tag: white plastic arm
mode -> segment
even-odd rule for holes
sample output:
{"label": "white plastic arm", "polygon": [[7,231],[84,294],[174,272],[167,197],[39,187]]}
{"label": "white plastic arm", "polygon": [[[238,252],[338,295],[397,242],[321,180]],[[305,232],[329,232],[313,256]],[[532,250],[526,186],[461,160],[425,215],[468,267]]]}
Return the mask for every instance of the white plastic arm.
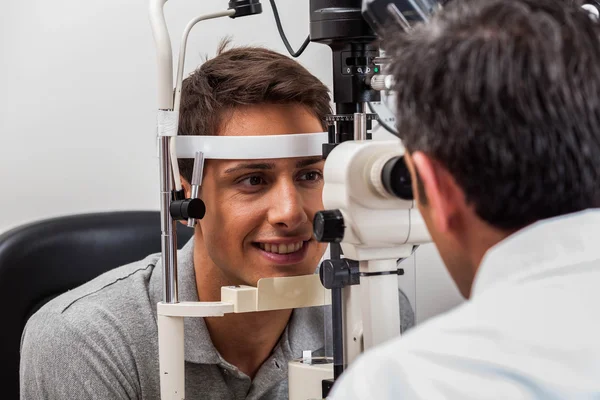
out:
{"label": "white plastic arm", "polygon": [[158,92],[158,108],[162,110],[173,110],[173,70],[172,51],[170,38],[164,15],[163,8],[167,0],[150,0],[149,15],[150,22],[157,52]]}
{"label": "white plastic arm", "polygon": [[185,400],[184,340],[184,318],[173,316],[167,316],[159,314],[157,317],[158,328],[159,350],[160,386],[162,400]]}
{"label": "white plastic arm", "polygon": [[176,83],[175,98],[174,111],[179,111],[181,95],[181,90],[183,77],[183,73],[185,61],[185,56],[188,37],[193,27],[200,21],[223,17],[230,16],[236,13],[233,9],[199,16],[189,22],[184,31],[181,42],[180,47],[177,75]]}
{"label": "white plastic arm", "polygon": [[[189,22],[184,31],[180,47],[176,84],[174,106],[174,111],[178,116],[179,114],[184,66],[185,62],[185,55],[188,37],[191,30],[198,22],[205,20],[234,15],[235,10],[227,10],[225,11],[203,15],[196,18]],[[181,184],[180,173],[176,155],[177,155],[175,138],[171,137],[170,149],[174,181],[177,191],[181,190]]]}

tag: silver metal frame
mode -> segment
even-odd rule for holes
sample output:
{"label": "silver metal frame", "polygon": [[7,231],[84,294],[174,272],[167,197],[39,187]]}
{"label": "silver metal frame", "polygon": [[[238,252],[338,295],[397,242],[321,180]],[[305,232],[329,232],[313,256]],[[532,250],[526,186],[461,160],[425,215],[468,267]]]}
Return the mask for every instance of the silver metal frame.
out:
{"label": "silver metal frame", "polygon": [[[192,20],[185,28],[180,49],[177,81],[174,89],[173,84],[173,54],[168,30],[164,14],[164,6],[167,0],[150,0],[149,16],[157,52],[158,78],[158,106],[159,112],[175,112],[174,121],[178,118],[178,107],[181,90],[181,83],[185,57],[185,51],[188,35],[195,24],[204,20],[234,15],[235,10],[226,10],[221,12],[203,15]],[[175,122],[173,132],[164,132],[158,131],[160,191],[161,223],[161,244],[163,271],[163,302],[172,304],[179,302],[178,294],[177,265],[177,251],[176,222],[172,218],[170,212],[171,197],[175,184],[172,168],[173,163],[171,149],[174,144],[170,139],[177,134],[177,122]]]}

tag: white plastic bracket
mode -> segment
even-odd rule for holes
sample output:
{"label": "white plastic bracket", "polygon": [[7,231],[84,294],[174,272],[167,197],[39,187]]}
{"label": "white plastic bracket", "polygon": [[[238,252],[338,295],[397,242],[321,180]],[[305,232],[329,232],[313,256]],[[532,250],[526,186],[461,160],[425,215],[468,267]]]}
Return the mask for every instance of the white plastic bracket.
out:
{"label": "white plastic bracket", "polygon": [[223,314],[234,312],[234,304],[223,302],[181,302],[172,304],[160,302],[158,305],[158,315],[177,317],[217,317],[225,315]]}
{"label": "white plastic bracket", "polygon": [[323,287],[318,275],[304,275],[306,276],[266,278],[260,279],[256,288],[248,286],[233,286],[221,288],[221,298],[223,302],[233,304],[235,313],[276,310],[320,306],[331,304],[331,292]]}
{"label": "white plastic bracket", "polygon": [[159,137],[163,136],[167,136],[172,137],[177,136],[178,124],[178,113],[174,111],[166,110],[158,110],[157,119],[157,133]]}
{"label": "white plastic bracket", "polygon": [[191,302],[167,303],[161,302],[157,304],[159,348],[159,362],[161,378],[161,395],[164,400],[181,400],[185,398],[184,335],[184,317],[219,317],[232,312],[236,313],[287,309],[326,305],[331,303],[331,297],[330,290],[324,289],[317,274],[303,276],[267,278],[259,280],[257,287],[241,286],[221,287],[221,302]]}
{"label": "white plastic bracket", "polygon": [[176,137],[177,158],[194,158],[197,152],[203,152],[205,159],[272,159],[317,156],[322,156],[322,145],[328,142],[327,131],[317,133],[309,133],[251,136],[200,136],[180,135]]}

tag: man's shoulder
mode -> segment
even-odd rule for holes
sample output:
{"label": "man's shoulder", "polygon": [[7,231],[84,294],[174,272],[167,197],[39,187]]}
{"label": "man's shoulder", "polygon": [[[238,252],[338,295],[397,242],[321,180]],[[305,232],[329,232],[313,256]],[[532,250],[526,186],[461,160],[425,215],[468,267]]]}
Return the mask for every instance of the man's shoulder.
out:
{"label": "man's shoulder", "polygon": [[[156,325],[150,293],[150,282],[157,259],[154,254],[144,259],[109,271],[87,283],[63,294],[47,303],[28,320],[21,339],[21,389],[24,397],[41,398],[87,397],[92,390],[99,398],[112,398],[116,399],[138,397],[143,375],[149,373],[139,366],[150,365],[157,354]],[[155,368],[146,368],[153,373]]]}
{"label": "man's shoulder", "polygon": [[150,283],[158,257],[153,254],[142,260],[113,269],[80,286],[58,296],[47,303],[28,319],[22,341],[27,337],[44,337],[53,336],[55,341],[61,339],[52,333],[59,331],[63,332],[62,338],[69,340],[76,336],[80,339],[100,335],[104,335],[115,341],[121,342],[135,340],[135,329],[139,330],[141,335],[148,334],[147,330],[155,326],[150,290]]}
{"label": "man's shoulder", "polygon": [[85,283],[58,296],[50,301],[41,308],[37,313],[50,313],[67,314],[73,309],[77,309],[81,307],[101,308],[113,305],[117,305],[127,300],[133,300],[132,308],[141,301],[147,300],[149,287],[149,282],[160,255],[152,254],[143,259],[114,269],[106,272],[90,281]]}
{"label": "man's shoulder", "polygon": [[[37,387],[36,379],[47,379],[58,387],[92,368],[100,374],[98,379],[119,380],[128,393],[137,393],[138,378],[136,374],[144,373],[136,368],[137,362],[148,363],[157,352],[155,315],[150,292],[150,281],[153,277],[153,270],[159,257],[152,255],[142,260],[109,271],[81,286],[62,294],[46,304],[28,320],[21,339],[21,378],[33,387]],[[53,368],[61,366],[59,375]],[[59,384],[54,380],[59,378],[65,382]],[[99,383],[97,389],[105,389]]]}

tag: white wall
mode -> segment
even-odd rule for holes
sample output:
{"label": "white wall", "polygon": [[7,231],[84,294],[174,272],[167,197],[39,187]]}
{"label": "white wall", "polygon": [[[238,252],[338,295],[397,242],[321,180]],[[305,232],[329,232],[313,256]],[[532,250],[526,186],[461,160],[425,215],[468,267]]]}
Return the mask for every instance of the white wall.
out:
{"label": "white wall", "polygon": [[[156,86],[155,50],[148,21],[146,0],[21,0],[4,3],[0,16],[0,181],[2,185],[0,201],[0,232],[24,223],[61,215],[98,211],[140,209],[158,209],[158,175],[155,140]],[[285,53],[268,2],[263,0],[263,15],[233,20],[228,18],[200,23],[192,33],[188,46],[186,74],[200,64],[204,55],[213,56],[220,38],[230,34],[236,44],[263,45]],[[419,320],[458,302],[454,290],[433,251],[429,250],[417,269]],[[226,8],[228,0],[170,0],[165,9],[176,55],[183,28],[193,16]],[[308,1],[278,0],[285,30],[293,47],[298,48],[308,33]],[[324,45],[310,44],[299,61],[331,88],[331,51]]]}
{"label": "white wall", "polygon": [[[0,211],[0,231],[29,221],[60,215],[92,211],[126,209],[158,209],[158,178],[155,142],[156,86],[155,50],[147,16],[147,0],[110,0],[96,1],[74,0],[21,0],[4,4],[0,17],[0,141],[0,176],[3,187]],[[267,1],[262,15],[234,20],[228,18],[200,23],[192,33],[188,47],[186,73],[200,64],[202,55],[213,56],[220,39],[230,34],[236,43],[263,45],[285,52],[274,23],[270,8]],[[174,48],[178,51],[181,33],[192,16],[227,8],[227,0],[171,0],[165,8]],[[283,21],[291,43],[299,47],[308,32],[308,1],[280,1]],[[310,44],[300,61],[330,86],[330,51],[326,46]]]}

